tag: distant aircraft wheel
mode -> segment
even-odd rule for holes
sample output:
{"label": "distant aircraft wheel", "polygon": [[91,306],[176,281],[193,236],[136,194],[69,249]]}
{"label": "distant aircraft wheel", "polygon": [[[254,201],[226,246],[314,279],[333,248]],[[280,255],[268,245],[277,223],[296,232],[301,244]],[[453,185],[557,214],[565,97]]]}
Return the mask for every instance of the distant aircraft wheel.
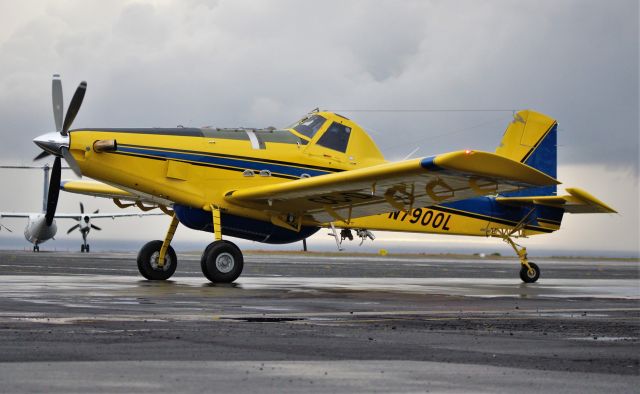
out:
{"label": "distant aircraft wheel", "polygon": [[201,258],[201,269],[206,278],[215,283],[230,283],[236,280],[240,275],[243,269],[243,256],[239,248],[233,243],[226,241],[215,241],[207,246]]}
{"label": "distant aircraft wheel", "polygon": [[520,273],[520,277],[523,282],[528,283],[533,283],[537,281],[540,275],[540,270],[536,263],[530,262],[529,263],[530,268],[531,266],[531,271],[530,271],[524,266],[521,267]]}
{"label": "distant aircraft wheel", "polygon": [[88,244],[87,244],[85,249],[86,253],[89,253],[90,252],[90,248]]}
{"label": "distant aircraft wheel", "polygon": [[33,252],[39,252],[39,247],[38,245],[34,245],[33,248]]}
{"label": "distant aircraft wheel", "polygon": [[81,253],[84,253],[85,251],[85,246],[83,245],[81,245]]}
{"label": "distant aircraft wheel", "polygon": [[169,246],[165,257],[165,261],[163,267],[159,267],[158,260],[161,247],[163,242],[158,240],[154,240],[144,245],[139,252],[137,259],[137,263],[140,274],[148,280],[165,280],[171,277],[174,273],[177,267],[177,257],[173,248]]}

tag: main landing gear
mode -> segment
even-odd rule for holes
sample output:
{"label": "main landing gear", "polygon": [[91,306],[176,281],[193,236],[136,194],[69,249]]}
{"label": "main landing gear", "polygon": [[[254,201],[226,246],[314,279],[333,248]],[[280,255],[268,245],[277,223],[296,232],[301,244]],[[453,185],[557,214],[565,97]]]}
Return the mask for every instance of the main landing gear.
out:
{"label": "main landing gear", "polygon": [[90,252],[90,248],[89,244],[84,244],[82,245],[81,246],[81,252],[84,253],[84,252],[88,253]]}
{"label": "main landing gear", "polygon": [[534,283],[539,279],[540,275],[540,270],[537,264],[533,263],[528,260],[527,255],[526,248],[516,243],[508,236],[503,238],[515,251],[519,258],[521,263],[520,276],[521,280],[526,283]]}
{"label": "main landing gear", "polygon": [[[215,241],[206,247],[201,257],[201,269],[205,277],[213,283],[229,283],[235,281],[240,275],[243,269],[243,254],[235,244],[222,239],[220,219],[220,211],[218,207],[211,206]],[[164,241],[152,241],[143,246],[138,255],[137,262],[139,273],[148,280],[165,280],[170,278],[174,273],[177,267],[177,256],[170,244],[180,221],[174,213]]]}
{"label": "main landing gear", "polygon": [[39,252],[40,250],[38,245],[37,244],[33,246],[33,252]]}

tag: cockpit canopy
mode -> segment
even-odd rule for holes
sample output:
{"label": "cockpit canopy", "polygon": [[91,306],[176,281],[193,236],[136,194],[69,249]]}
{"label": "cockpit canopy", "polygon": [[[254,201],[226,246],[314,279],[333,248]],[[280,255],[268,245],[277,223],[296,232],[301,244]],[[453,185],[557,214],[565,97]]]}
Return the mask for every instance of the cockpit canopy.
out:
{"label": "cockpit canopy", "polygon": [[[332,121],[317,141],[316,144],[339,152],[346,153],[352,129],[348,126],[338,122]],[[316,135],[323,127],[327,123],[328,119],[318,114],[314,114],[304,118],[292,126],[291,128],[303,136],[308,138],[309,141],[313,140]]]}

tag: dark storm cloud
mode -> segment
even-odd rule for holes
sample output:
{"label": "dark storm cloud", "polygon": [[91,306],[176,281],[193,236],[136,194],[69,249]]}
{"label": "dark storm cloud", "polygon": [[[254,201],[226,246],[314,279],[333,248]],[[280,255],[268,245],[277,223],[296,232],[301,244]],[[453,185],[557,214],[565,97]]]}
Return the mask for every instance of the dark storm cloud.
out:
{"label": "dark storm cloud", "polygon": [[[80,78],[89,80],[88,97],[74,125],[125,126],[189,125],[283,125],[318,105],[336,108],[534,108],[560,120],[561,161],[565,163],[592,163],[637,171],[638,143],[638,4],[634,1],[538,1],[328,2],[275,1],[271,2],[222,1],[74,2],[46,2],[13,16],[20,20],[0,30],[0,129],[5,159],[16,160],[35,154],[30,138],[53,127],[50,105],[50,74],[62,72],[67,102]],[[371,128],[380,147],[392,158],[412,151],[412,143],[398,144],[398,135],[421,146],[420,155],[468,147],[493,150],[511,114],[507,113],[352,113],[346,114]],[[14,7],[10,1],[1,7]]]}

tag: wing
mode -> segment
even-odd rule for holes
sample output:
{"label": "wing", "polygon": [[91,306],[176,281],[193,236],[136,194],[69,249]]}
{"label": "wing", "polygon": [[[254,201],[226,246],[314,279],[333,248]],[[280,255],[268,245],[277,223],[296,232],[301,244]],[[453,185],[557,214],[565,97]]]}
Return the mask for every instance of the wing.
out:
{"label": "wing", "polygon": [[304,215],[320,224],[338,220],[347,221],[354,218],[436,204],[534,187],[560,184],[557,180],[529,166],[492,153],[476,151],[459,151],[441,155],[392,163],[276,184],[231,191],[224,196],[228,202],[242,206],[290,215]]}
{"label": "wing", "polygon": [[22,213],[4,212],[0,212],[0,218],[27,218],[33,215],[38,214],[36,213]]}
{"label": "wing", "polygon": [[67,214],[63,213],[54,215],[56,219],[74,219],[79,220],[88,215],[91,219],[95,219],[110,218],[114,219],[118,217],[133,217],[152,216],[156,216],[165,215],[165,213],[146,213],[141,212],[137,213],[113,213],[91,214]]}
{"label": "wing", "polygon": [[569,195],[559,196],[542,196],[520,197],[499,197],[495,200],[501,203],[514,205],[523,204],[535,204],[551,206],[561,208],[570,213],[618,213],[614,209],[585,191],[577,188],[566,188]]}
{"label": "wing", "polygon": [[92,219],[111,218],[113,219],[119,217],[132,217],[155,216],[162,216],[166,214],[161,212],[153,213],[146,213],[140,212],[138,213],[115,213],[93,214],[87,215]]}
{"label": "wing", "polygon": [[[126,201],[162,205],[167,207],[173,205],[172,201],[160,198],[133,190],[125,190],[121,188],[102,183],[92,181],[72,180],[65,180],[61,182],[61,189],[67,192],[107,198]],[[92,215],[91,217],[97,217]],[[110,218],[112,215],[108,215]]]}

